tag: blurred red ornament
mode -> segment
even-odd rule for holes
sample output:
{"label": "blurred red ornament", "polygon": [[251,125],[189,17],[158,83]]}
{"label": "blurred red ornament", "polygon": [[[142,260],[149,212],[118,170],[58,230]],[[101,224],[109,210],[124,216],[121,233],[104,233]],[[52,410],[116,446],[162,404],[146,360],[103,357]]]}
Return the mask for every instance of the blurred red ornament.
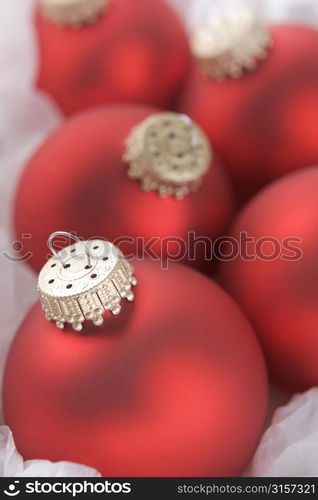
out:
{"label": "blurred red ornament", "polygon": [[[134,127],[153,114],[158,113],[157,109],[139,105],[116,105],[84,113],[68,121],[48,139],[31,160],[25,170],[18,190],[15,207],[15,218],[17,239],[23,242],[23,255],[32,252],[30,265],[39,272],[47,254],[46,241],[50,233],[65,228],[84,238],[103,236],[116,243],[124,253],[142,256],[146,254],[158,259],[168,254],[174,258],[192,263],[201,268],[211,266],[211,262],[205,262],[206,250],[203,243],[188,243],[188,231],[195,232],[195,237],[206,236],[217,238],[229,223],[233,212],[233,199],[227,178],[218,160],[214,158],[198,189],[179,200],[170,195],[161,199],[156,191],[144,192],[141,188],[140,181],[128,177],[128,167],[123,160],[126,140]],[[198,155],[206,155],[203,137]],[[188,153],[184,150],[184,158],[173,157],[175,162],[182,162]],[[196,159],[199,167],[205,159],[201,156]],[[169,151],[165,153],[165,162],[170,161]],[[174,135],[178,151],[178,131]],[[31,239],[22,238],[26,234],[31,234]]]}
{"label": "blurred red ornament", "polygon": [[87,322],[81,335],[70,330],[62,332],[46,320],[39,304],[32,309],[17,333],[7,362],[4,385],[5,420],[13,431],[18,448],[25,459],[40,458],[54,460],[69,460],[93,466],[106,476],[229,476],[241,474],[252,456],[262,430],[267,400],[267,383],[265,366],[258,342],[249,324],[235,303],[215,284],[195,271],[173,263],[166,273],[155,263],[144,261],[135,264],[135,274],[138,279],[135,303],[124,303],[119,317],[107,317],[102,327],[96,327]]}
{"label": "blurred red ornament", "polygon": [[[36,20],[40,57],[40,66],[37,81],[37,86],[51,95],[67,115],[97,105],[114,102],[138,102],[163,106],[168,106],[182,82],[188,70],[189,56],[188,42],[182,25],[168,5],[161,0],[112,0],[105,11],[92,24],[80,26],[68,26],[77,19],[77,11],[80,7],[72,6],[67,9],[62,2],[57,3],[50,0],[43,0],[44,4],[49,4],[46,15],[55,21],[46,18],[41,11],[37,12]],[[65,17],[65,26],[60,26],[54,22],[61,17],[62,25]],[[90,13],[88,4],[84,13]],[[107,3],[99,0],[99,4]]]}
{"label": "blurred red ornament", "polygon": [[270,181],[289,171],[310,166],[318,162],[318,31],[305,26],[275,26],[269,29],[273,45],[264,61],[258,63],[258,67],[252,71],[245,71],[239,78],[220,81],[205,77],[197,65],[193,69],[178,109],[188,114],[201,125],[228,168],[242,197],[245,198]]}
{"label": "blurred red ornament", "polygon": [[263,345],[273,380],[293,391],[306,389],[318,384],[318,276],[317,271],[318,239],[316,215],[318,211],[318,168],[313,168],[291,174],[268,187],[252,200],[237,219],[231,236],[237,240],[243,237],[246,243],[241,248],[241,255],[230,262],[224,262],[222,269],[223,283],[245,310],[254,325]]}

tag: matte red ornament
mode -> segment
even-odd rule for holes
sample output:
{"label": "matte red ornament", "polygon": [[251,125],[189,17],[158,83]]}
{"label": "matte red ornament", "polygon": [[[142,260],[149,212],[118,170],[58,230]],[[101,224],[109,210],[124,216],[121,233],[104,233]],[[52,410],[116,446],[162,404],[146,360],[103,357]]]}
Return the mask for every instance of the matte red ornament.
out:
{"label": "matte red ornament", "polygon": [[291,174],[271,185],[254,198],[242,212],[235,223],[231,236],[239,240],[244,232],[250,240],[241,247],[241,255],[230,262],[224,262],[222,266],[223,283],[241,305],[250,318],[263,345],[273,381],[293,391],[304,390],[318,384],[318,280],[317,269],[318,239],[316,215],[318,210],[318,167]]}
{"label": "matte red ornament", "polygon": [[119,317],[106,316],[103,326],[95,328],[90,321],[85,323],[83,334],[74,333],[70,327],[63,332],[45,318],[39,304],[35,305],[21,326],[13,343],[6,366],[4,386],[5,421],[13,431],[18,449],[26,459],[37,458],[74,461],[95,467],[105,476],[227,476],[240,475],[251,458],[262,432],[267,399],[267,381],[264,361],[257,339],[244,315],[228,295],[209,279],[182,265],[172,264],[168,271],[163,271],[157,263],[144,261],[134,264],[138,284],[135,290],[135,303],[124,302]]}
{"label": "matte red ornament", "polygon": [[[32,253],[32,258],[28,261],[35,270],[39,271],[47,255],[46,240],[51,233],[64,228],[86,239],[105,236],[128,255],[148,256],[159,259],[169,254],[171,258],[185,261],[204,269],[211,267],[211,262],[206,262],[206,247],[203,241],[194,244],[191,239],[188,245],[189,232],[194,232],[193,237],[207,236],[216,239],[229,224],[233,211],[232,191],[223,168],[215,156],[196,191],[185,196],[179,201],[172,194],[162,199],[156,191],[143,192],[140,181],[128,177],[129,166],[124,163],[123,156],[126,149],[125,142],[134,127],[160,110],[140,105],[115,105],[81,114],[67,122],[48,139],[26,166],[18,190],[15,206],[15,223],[17,239],[23,243],[23,256]],[[23,238],[27,234],[31,234],[31,238]]]}
{"label": "matte red ornament", "polygon": [[60,26],[44,16],[40,9],[37,13],[36,18],[40,63],[36,86],[49,93],[67,115],[94,106],[115,102],[138,102],[162,106],[167,106],[174,97],[188,71],[189,59],[189,51],[187,39],[182,24],[169,6],[161,0],[112,0],[105,11],[91,24],[74,27],[68,25]]}
{"label": "matte red ornament", "polygon": [[258,63],[258,67],[251,71],[246,71],[237,79],[229,78],[221,82],[204,76],[198,65],[194,65],[178,109],[188,114],[201,125],[228,168],[242,197],[248,197],[265,184],[290,171],[314,165],[318,162],[318,31],[308,27],[287,25],[269,28],[273,45],[264,61]]}

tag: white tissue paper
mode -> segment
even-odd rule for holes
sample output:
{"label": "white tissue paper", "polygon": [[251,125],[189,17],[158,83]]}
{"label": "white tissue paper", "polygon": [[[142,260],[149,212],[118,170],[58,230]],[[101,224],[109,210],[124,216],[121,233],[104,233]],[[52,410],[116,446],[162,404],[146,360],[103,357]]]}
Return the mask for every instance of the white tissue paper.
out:
{"label": "white tissue paper", "polygon": [[[19,324],[32,304],[36,301],[36,275],[30,271],[28,267],[16,261],[17,253],[12,246],[13,235],[11,233],[12,204],[18,179],[22,169],[30,155],[34,152],[52,130],[59,124],[61,119],[59,114],[47,97],[30,89],[0,89],[0,159],[1,171],[0,194],[1,205],[0,216],[0,287],[4,292],[1,297],[0,332],[0,387],[1,389],[4,366],[4,361],[12,338]],[[3,420],[0,401],[0,425]]]}
{"label": "white tissue paper", "polygon": [[318,476],[318,388],[312,388],[312,389],[300,395],[295,395],[287,405],[276,410],[271,425],[265,433],[254,458],[250,475],[254,477],[303,477]]}
{"label": "white tissue paper", "polygon": [[31,23],[32,12],[35,0],[10,0],[10,1],[0,1],[0,66],[1,72],[0,87],[5,89],[16,88],[16,89],[29,88],[33,81],[37,66],[36,47],[35,35]]}
{"label": "white tissue paper", "polygon": [[9,427],[5,426],[0,426],[0,477],[100,477],[100,475],[95,469],[70,462],[58,462],[54,463],[46,460],[35,460],[23,461],[23,459],[16,449],[13,437]]}
{"label": "white tissue paper", "polygon": [[[12,232],[12,206],[18,179],[25,164],[31,155],[39,146],[51,131],[61,123],[61,115],[48,96],[34,90],[32,86],[37,65],[36,60],[36,44],[31,21],[33,0],[10,0],[10,2],[0,2],[0,70],[1,74],[0,85],[0,170],[1,174],[0,189],[0,285],[2,292],[1,296],[0,331],[0,391],[2,386],[2,380],[5,361],[10,343],[19,324],[32,304],[36,301],[36,277],[27,266],[14,261],[18,253],[11,247],[14,239]],[[3,423],[2,402],[0,397],[0,424]]]}
{"label": "white tissue paper", "polygon": [[205,23],[209,17],[216,13],[237,9],[243,6],[247,6],[253,9],[260,18],[267,22],[278,23],[293,22],[309,24],[309,25],[318,26],[318,4],[317,0],[166,0],[173,6],[183,19],[189,32],[192,33],[201,25]]}

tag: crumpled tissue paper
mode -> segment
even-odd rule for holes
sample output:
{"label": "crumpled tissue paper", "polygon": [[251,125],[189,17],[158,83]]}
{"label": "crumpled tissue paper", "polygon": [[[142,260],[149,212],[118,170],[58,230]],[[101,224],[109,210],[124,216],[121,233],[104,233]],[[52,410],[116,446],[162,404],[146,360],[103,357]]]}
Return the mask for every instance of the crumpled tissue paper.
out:
{"label": "crumpled tissue paper", "polygon": [[189,32],[192,33],[211,16],[216,13],[222,12],[239,8],[243,6],[247,6],[253,9],[259,17],[267,22],[278,23],[292,22],[305,23],[314,26],[318,26],[318,4],[317,0],[167,0],[176,10],[184,20]]}
{"label": "crumpled tissue paper", "polygon": [[265,433],[255,455],[249,476],[258,477],[318,477],[318,388],[315,387],[302,394],[295,395],[287,405],[276,410],[271,425]]}
{"label": "crumpled tissue paper", "polygon": [[24,462],[23,459],[16,449],[13,437],[9,427],[5,426],[0,426],[0,477],[100,477],[100,474],[95,469],[70,462],[58,462],[54,463],[46,460],[29,460]]}
{"label": "crumpled tissue paper", "polygon": [[[12,206],[17,182],[23,168],[30,156],[40,145],[51,131],[61,123],[61,114],[47,95],[34,90],[32,86],[37,65],[36,43],[31,21],[34,0],[10,0],[10,2],[0,2],[0,70],[1,74],[0,89],[0,170],[1,174],[0,191],[0,283],[1,291],[0,338],[0,389],[1,391],[4,365],[10,343],[19,324],[32,304],[36,301],[36,276],[24,265],[16,261],[17,253],[12,246]],[[3,423],[2,402],[0,397],[0,424]]]}

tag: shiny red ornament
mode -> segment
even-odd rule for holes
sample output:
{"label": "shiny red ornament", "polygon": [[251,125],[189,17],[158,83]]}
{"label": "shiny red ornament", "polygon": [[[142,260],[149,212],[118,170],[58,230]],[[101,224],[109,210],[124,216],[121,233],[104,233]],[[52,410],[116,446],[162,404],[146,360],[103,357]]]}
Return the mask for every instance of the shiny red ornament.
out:
{"label": "shiny red ornament", "polygon": [[175,14],[163,0],[112,0],[106,11],[92,24],[79,27],[60,26],[45,18],[39,9],[36,16],[36,27],[38,39],[40,63],[36,86],[49,93],[67,115],[94,106],[115,102],[138,102],[162,106],[168,106],[182,82],[188,70],[189,56],[188,42],[182,25]]}
{"label": "shiny red ornament", "polygon": [[201,125],[228,168],[242,197],[246,198],[267,183],[290,171],[310,166],[318,162],[318,31],[306,26],[275,26],[269,29],[274,44],[267,57],[254,71],[248,72],[238,79],[229,79],[220,82],[204,76],[196,64],[193,69],[178,109],[188,114]]}
{"label": "shiny red ornament", "polygon": [[4,386],[5,420],[13,431],[17,446],[25,459],[40,458],[54,460],[69,460],[93,466],[106,476],[229,476],[241,474],[251,458],[262,431],[267,399],[267,380],[264,360],[257,339],[242,312],[227,294],[206,277],[184,266],[172,264],[168,271],[161,270],[159,264],[145,261],[134,264],[137,282],[135,303],[125,303],[119,317],[106,317],[102,327],[95,327],[88,321],[81,335],[68,330],[63,332],[46,320],[39,304],[35,305],[21,326],[13,343],[6,366]]}
{"label": "shiny red ornament", "polygon": [[252,200],[239,216],[232,231],[232,238],[246,242],[241,245],[241,255],[228,262],[223,263],[222,271],[223,283],[241,305],[250,318],[263,345],[273,380],[283,386],[294,391],[307,389],[318,384],[318,278],[317,271],[318,237],[316,216],[318,209],[318,167],[291,174],[271,185]]}
{"label": "shiny red ornament", "polygon": [[[207,236],[213,238],[218,237],[229,223],[233,212],[232,193],[226,175],[215,157],[198,190],[177,201],[172,195],[162,199],[155,191],[143,192],[139,181],[130,179],[127,174],[128,168],[122,159],[125,149],[125,142],[133,127],[159,110],[141,105],[115,105],[81,114],[67,122],[48,139],[26,166],[18,190],[15,206],[15,223],[17,239],[23,243],[22,255],[32,254],[32,258],[28,261],[35,270],[40,271],[47,254],[46,241],[50,234],[64,227],[87,240],[92,237],[105,237],[116,244],[126,254],[159,258],[168,254],[173,258],[196,265],[203,269],[211,266],[211,262],[206,262],[206,247],[203,241],[194,243],[188,233],[193,232],[193,237]],[[32,237],[25,238],[26,233]]]}

